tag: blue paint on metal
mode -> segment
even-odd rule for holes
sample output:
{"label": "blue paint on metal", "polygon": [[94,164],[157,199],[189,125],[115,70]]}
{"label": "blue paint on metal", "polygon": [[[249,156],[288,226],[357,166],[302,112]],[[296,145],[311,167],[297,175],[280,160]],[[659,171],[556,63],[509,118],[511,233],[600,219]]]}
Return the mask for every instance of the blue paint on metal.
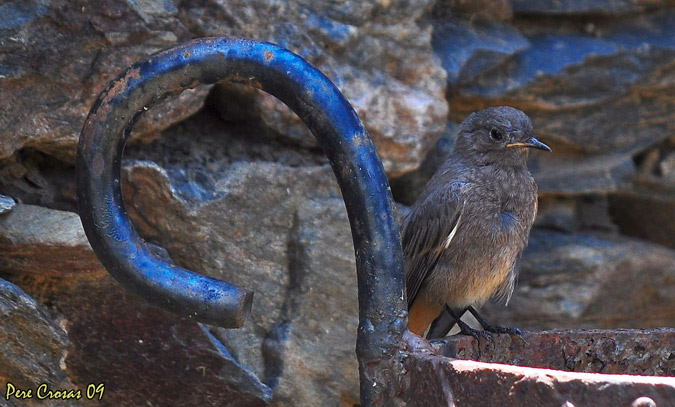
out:
{"label": "blue paint on metal", "polygon": [[355,247],[358,279],[360,320],[356,351],[360,362],[362,405],[393,405],[402,365],[402,338],[407,326],[405,307],[403,267],[398,226],[393,215],[391,195],[387,179],[370,137],[351,106],[329,79],[296,54],[272,44],[237,39],[205,38],[161,52],[130,67],[104,90],[93,106],[83,128],[78,147],[77,174],[80,213],[85,231],[97,256],[112,275],[127,287],[152,302],[184,316],[208,323],[231,328],[241,326],[250,312],[252,293],[245,289],[183,269],[157,257],[132,227],[125,210],[119,185],[121,154],[130,128],[142,113],[168,95],[198,84],[207,84],[222,80],[247,84],[263,89],[286,103],[305,123],[315,136],[332,165],[342,192],[349,218]]}

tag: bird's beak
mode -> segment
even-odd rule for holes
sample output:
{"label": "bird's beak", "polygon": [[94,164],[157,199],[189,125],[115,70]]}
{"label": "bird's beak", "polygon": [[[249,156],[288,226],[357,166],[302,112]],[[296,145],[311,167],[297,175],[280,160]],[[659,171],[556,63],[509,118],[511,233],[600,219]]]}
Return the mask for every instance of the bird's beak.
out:
{"label": "bird's beak", "polygon": [[550,147],[543,143],[539,141],[534,137],[531,137],[529,141],[525,142],[520,142],[512,143],[505,145],[508,147],[514,147],[518,146],[530,148],[534,148],[550,152],[552,151]]}

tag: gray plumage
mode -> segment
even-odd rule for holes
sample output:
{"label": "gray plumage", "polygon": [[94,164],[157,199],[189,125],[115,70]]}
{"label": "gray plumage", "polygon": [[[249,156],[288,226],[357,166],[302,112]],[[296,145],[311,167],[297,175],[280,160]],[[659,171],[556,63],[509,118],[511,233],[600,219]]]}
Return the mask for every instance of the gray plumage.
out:
{"label": "gray plumage", "polygon": [[430,180],[403,221],[402,232],[408,302],[409,308],[422,297],[424,303],[435,305],[441,310],[444,305],[463,310],[470,306],[480,306],[493,296],[508,301],[513,291],[517,275],[517,260],[527,244],[529,233],[537,211],[537,187],[527,167],[528,147],[551,150],[534,138],[530,119],[521,111],[510,107],[502,106],[487,109],[472,114],[462,123],[451,155]]}

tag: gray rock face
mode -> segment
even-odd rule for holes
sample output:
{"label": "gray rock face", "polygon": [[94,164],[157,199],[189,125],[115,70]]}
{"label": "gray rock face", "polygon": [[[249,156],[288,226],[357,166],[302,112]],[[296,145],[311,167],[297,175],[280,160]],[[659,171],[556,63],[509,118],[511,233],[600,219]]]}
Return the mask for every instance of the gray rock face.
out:
{"label": "gray rock face", "polygon": [[608,16],[639,12],[652,9],[662,8],[668,5],[668,1],[638,0],[571,0],[567,1],[545,0],[512,0],[512,4],[513,10],[517,13],[521,13],[551,15],[572,15],[595,14]]}
{"label": "gray rock face", "polygon": [[130,204],[129,213],[142,234],[164,246],[181,266],[256,290],[250,321],[238,330],[210,329],[237,361],[273,390],[275,405],[339,405],[339,400],[358,401],[358,370],[354,353],[358,321],[355,265],[348,220],[331,171],[328,167],[308,167],[292,168],[270,163],[235,163],[215,183],[215,197],[193,204],[181,198],[168,175],[157,165],[140,161],[125,168],[126,199]]}
{"label": "gray rock face", "polygon": [[[182,17],[190,30],[200,36],[241,36],[274,42],[296,52],[322,70],[341,90],[355,109],[373,138],[386,170],[394,176],[415,169],[431,142],[438,138],[444,129],[448,106],[444,101],[445,73],[432,50],[430,41],[432,28],[425,14],[433,3],[429,1],[411,3],[400,1],[388,2],[368,1],[355,4],[339,4],[329,1],[294,1],[292,2],[261,4],[254,2],[237,2],[236,7],[228,3],[208,2],[202,7],[187,7]],[[254,97],[252,108],[259,113],[261,120],[288,141],[305,146],[316,146],[315,141],[295,114],[272,97],[261,92]],[[240,98],[250,98],[251,90],[240,90]]]}
{"label": "gray rock face", "polygon": [[448,72],[448,81],[452,84],[469,82],[477,76],[492,69],[519,52],[529,48],[530,44],[516,29],[507,24],[490,22],[482,23],[471,23],[459,20],[450,20],[438,24],[434,30],[432,43],[436,52],[441,59],[443,67]]}
{"label": "gray rock face", "polygon": [[[6,1],[0,8],[2,34],[0,38],[0,124],[0,158],[8,157],[21,148],[31,147],[69,162],[74,161],[77,139],[86,115],[99,92],[126,67],[149,54],[192,37],[177,18],[177,10],[171,2],[109,2],[93,8],[86,2],[48,1]],[[206,88],[186,93],[157,109],[136,126],[140,135],[150,135],[195,112],[201,106]]]}
{"label": "gray rock face", "polygon": [[592,328],[662,327],[671,325],[675,317],[675,251],[653,244],[622,238],[542,231],[535,231],[521,261],[521,271],[517,288],[508,306],[492,304],[484,306],[487,316],[505,326],[518,326],[526,329],[567,328],[579,327]]}
{"label": "gray rock face", "polygon": [[[290,2],[185,2],[178,8],[171,2],[158,1],[136,2],[111,1],[96,8],[85,3],[54,1],[36,2],[11,2],[2,6],[0,27],[7,33],[0,38],[0,134],[0,158],[8,157],[21,148],[30,147],[71,162],[82,123],[96,96],[111,79],[129,65],[156,51],[195,37],[212,36],[236,36],[274,42],[300,54],[314,64],[336,83],[358,112],[374,139],[389,172],[398,174],[415,169],[428,146],[443,130],[447,107],[443,96],[445,73],[432,51],[430,43],[431,26],[425,17],[432,3],[380,2],[373,0],[347,7],[328,2],[307,2],[298,0]],[[194,113],[201,106],[207,88],[198,88],[162,104],[135,126],[137,138],[152,138],[160,130]],[[270,96],[261,93],[255,98],[260,107],[261,120],[288,140],[313,146],[313,139],[296,116]]]}
{"label": "gray rock face", "polygon": [[[555,154],[549,156],[533,155],[531,165],[542,192],[575,193],[610,192],[628,188],[635,173],[633,156],[667,139],[673,133],[673,74],[671,61],[675,55],[674,12],[665,11],[638,17],[629,22],[600,21],[586,26],[575,25],[572,20],[567,24],[551,24],[544,27],[531,20],[519,20],[515,26],[529,42],[529,46],[501,64],[450,90],[453,96],[449,100],[453,116],[458,120],[483,104],[504,103],[521,107],[531,116],[537,133],[553,147]],[[513,49],[517,44],[512,41],[500,48],[504,54]]]}

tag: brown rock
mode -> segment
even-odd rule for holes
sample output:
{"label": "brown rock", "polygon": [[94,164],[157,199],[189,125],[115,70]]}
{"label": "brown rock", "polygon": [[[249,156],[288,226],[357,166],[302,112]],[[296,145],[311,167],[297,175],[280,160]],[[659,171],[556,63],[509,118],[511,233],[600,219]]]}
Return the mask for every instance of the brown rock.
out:
{"label": "brown rock", "polygon": [[92,383],[105,383],[104,405],[112,406],[145,404],[168,405],[264,406],[269,399],[269,389],[236,362],[208,332],[206,328],[149,305],[144,300],[129,293],[108,275],[104,274],[91,278],[82,278],[74,282],[64,279],[54,283],[51,301],[67,320],[68,334],[72,344],[67,359],[68,371],[72,381],[82,386]]}
{"label": "brown rock", "polygon": [[[7,3],[3,5],[0,19],[4,34],[0,47],[0,158],[5,158],[24,147],[31,147],[70,162],[74,162],[76,145],[84,119],[99,92],[126,67],[156,51],[192,37],[177,18],[175,6],[168,2],[127,3],[114,1],[91,7],[85,2],[69,2],[57,0],[46,3],[36,1]],[[202,104],[207,88],[187,92],[151,111],[135,128],[140,137],[150,135],[194,113]]]}
{"label": "brown rock", "polygon": [[[144,300],[127,292],[98,264],[85,239],[79,218],[76,214],[27,205],[18,205],[13,211],[1,217],[3,242],[8,242],[2,273],[51,308],[61,317],[65,333],[59,327],[58,336],[50,331],[35,333],[25,327],[36,322],[19,320],[18,316],[28,319],[18,312],[10,313],[11,319],[3,332],[11,334],[10,340],[0,341],[6,347],[7,363],[0,361],[0,366],[7,365],[9,377],[26,385],[37,386],[43,381],[54,382],[39,372],[51,369],[46,356],[54,357],[69,381],[63,387],[85,390],[90,383],[104,383],[105,389],[102,405],[114,406],[153,403],[164,405],[199,403],[205,405],[265,405],[271,397],[269,389],[231,357],[220,342],[203,327],[147,304]],[[34,350],[40,344],[37,340],[63,343],[61,353]],[[19,375],[14,372],[15,354],[21,354],[20,372],[38,372]],[[20,289],[8,289],[0,292],[17,296]],[[23,303],[39,308],[35,302],[20,298]],[[37,234],[31,227],[40,227]],[[70,254],[60,261],[64,253]]]}
{"label": "brown rock", "polygon": [[452,13],[459,16],[464,19],[472,20],[497,21],[503,21],[508,20],[512,17],[513,13],[511,2],[507,0],[443,0],[436,3],[436,8],[440,14]]}
{"label": "brown rock", "polygon": [[99,272],[67,278],[55,277],[45,278],[24,275],[12,277],[26,290],[35,293],[41,302],[49,303],[62,316],[69,341],[67,356],[63,362],[74,388],[86,389],[89,384],[104,384],[104,396],[98,403],[105,406],[126,406],[150,403],[160,405],[188,404],[236,406],[264,406],[269,398],[268,390],[257,379],[236,363],[217,340],[203,327],[150,305],[142,299],[130,293],[105,272]]}
{"label": "brown rock", "polygon": [[4,258],[0,265],[0,272],[15,273],[24,273],[38,275],[90,272],[103,270],[102,266],[92,251],[84,233],[79,216],[71,212],[53,210],[38,206],[19,204],[10,212],[0,216],[0,257]]}
{"label": "brown rock", "polygon": [[[70,389],[74,387],[69,381],[65,370],[69,341],[66,333],[41,305],[18,287],[10,282],[0,279],[0,341],[0,382],[2,386],[2,400],[4,406],[66,406],[81,405],[75,400],[66,401],[60,400],[38,400],[37,395],[37,387],[44,383],[50,390]],[[31,391],[32,399],[20,398],[18,390]]]}
{"label": "brown rock", "polygon": [[640,238],[646,239],[675,249],[675,242],[673,238],[675,227],[675,195],[670,193],[655,193],[640,190],[613,194],[609,198],[610,206],[610,213],[619,227],[622,233]]}

